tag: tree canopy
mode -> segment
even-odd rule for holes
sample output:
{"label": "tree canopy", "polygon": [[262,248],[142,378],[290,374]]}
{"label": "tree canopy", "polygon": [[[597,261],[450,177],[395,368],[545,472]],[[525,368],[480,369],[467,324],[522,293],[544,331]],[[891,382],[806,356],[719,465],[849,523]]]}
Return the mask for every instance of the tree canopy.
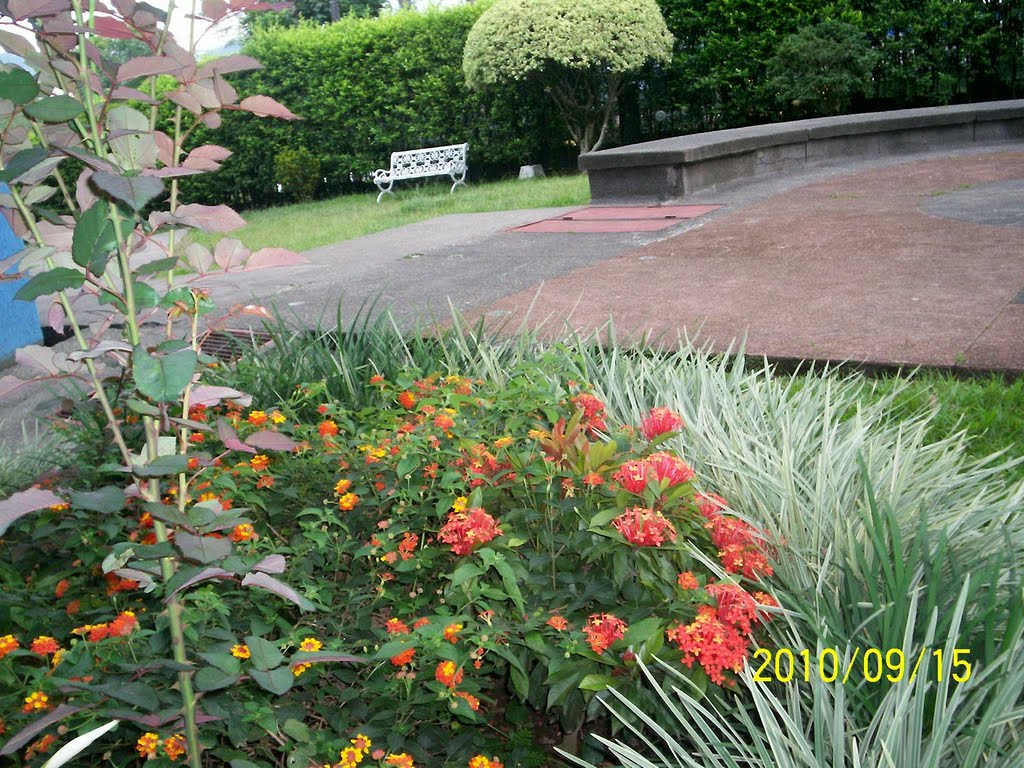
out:
{"label": "tree canopy", "polygon": [[523,79],[540,79],[553,99],[581,153],[597,149],[604,142],[617,95],[629,77],[650,61],[667,62],[671,57],[673,40],[655,0],[501,0],[482,14],[470,32],[465,46],[463,66],[468,84],[476,89]]}

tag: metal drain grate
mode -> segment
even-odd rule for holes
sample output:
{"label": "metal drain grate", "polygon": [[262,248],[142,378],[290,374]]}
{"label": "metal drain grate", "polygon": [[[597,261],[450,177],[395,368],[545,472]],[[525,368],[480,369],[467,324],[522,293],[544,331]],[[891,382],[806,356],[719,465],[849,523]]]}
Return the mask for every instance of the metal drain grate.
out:
{"label": "metal drain grate", "polygon": [[269,332],[250,329],[226,329],[209,333],[200,344],[200,350],[225,362],[234,362],[246,353],[266,346],[271,343],[272,338]]}

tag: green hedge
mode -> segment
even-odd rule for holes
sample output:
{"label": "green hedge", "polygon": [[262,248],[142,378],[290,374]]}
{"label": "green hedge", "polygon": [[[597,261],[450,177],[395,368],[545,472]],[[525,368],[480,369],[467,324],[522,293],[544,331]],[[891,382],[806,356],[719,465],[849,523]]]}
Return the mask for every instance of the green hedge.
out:
{"label": "green hedge", "polygon": [[318,197],[373,188],[366,179],[376,168],[387,167],[391,151],[469,142],[469,180],[510,174],[524,163],[542,163],[551,168],[575,165],[575,154],[567,144],[564,129],[540,91],[527,85],[481,96],[468,90],[462,72],[462,52],[467,33],[484,8],[480,4],[444,10],[400,12],[373,19],[347,18],[326,27],[303,26],[256,31],[243,50],[263,63],[263,69],[234,79],[240,96],[262,93],[278,100],[305,120],[290,124],[232,112],[217,132],[196,131],[195,144],[213,141],[235,152],[219,173],[183,181],[184,198],[192,201],[231,202],[246,208],[284,202],[275,189],[274,160],[281,151],[305,148],[317,158],[325,181],[317,191]]}

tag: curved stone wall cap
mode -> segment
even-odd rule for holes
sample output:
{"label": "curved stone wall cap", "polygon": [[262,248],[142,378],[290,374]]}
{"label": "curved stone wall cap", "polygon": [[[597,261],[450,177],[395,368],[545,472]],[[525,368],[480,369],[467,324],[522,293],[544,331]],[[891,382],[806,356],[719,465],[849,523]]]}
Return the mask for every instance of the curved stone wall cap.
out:
{"label": "curved stone wall cap", "polygon": [[584,171],[648,165],[684,163],[730,156],[769,147],[804,142],[808,140],[948,125],[959,125],[973,122],[1024,117],[1024,99],[846,115],[769,124],[690,134],[588,153],[579,157],[579,168]]}

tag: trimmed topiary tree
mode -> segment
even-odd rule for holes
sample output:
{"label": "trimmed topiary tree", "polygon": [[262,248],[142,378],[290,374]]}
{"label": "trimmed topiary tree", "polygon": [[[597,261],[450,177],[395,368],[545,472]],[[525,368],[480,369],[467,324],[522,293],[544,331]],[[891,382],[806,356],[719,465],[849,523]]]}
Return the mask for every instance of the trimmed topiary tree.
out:
{"label": "trimmed topiary tree", "polygon": [[470,32],[465,46],[463,66],[468,85],[480,89],[501,83],[530,79],[541,80],[582,154],[597,149],[605,142],[618,94],[629,77],[650,61],[667,62],[671,58],[673,41],[655,0],[502,0],[483,13]]}

